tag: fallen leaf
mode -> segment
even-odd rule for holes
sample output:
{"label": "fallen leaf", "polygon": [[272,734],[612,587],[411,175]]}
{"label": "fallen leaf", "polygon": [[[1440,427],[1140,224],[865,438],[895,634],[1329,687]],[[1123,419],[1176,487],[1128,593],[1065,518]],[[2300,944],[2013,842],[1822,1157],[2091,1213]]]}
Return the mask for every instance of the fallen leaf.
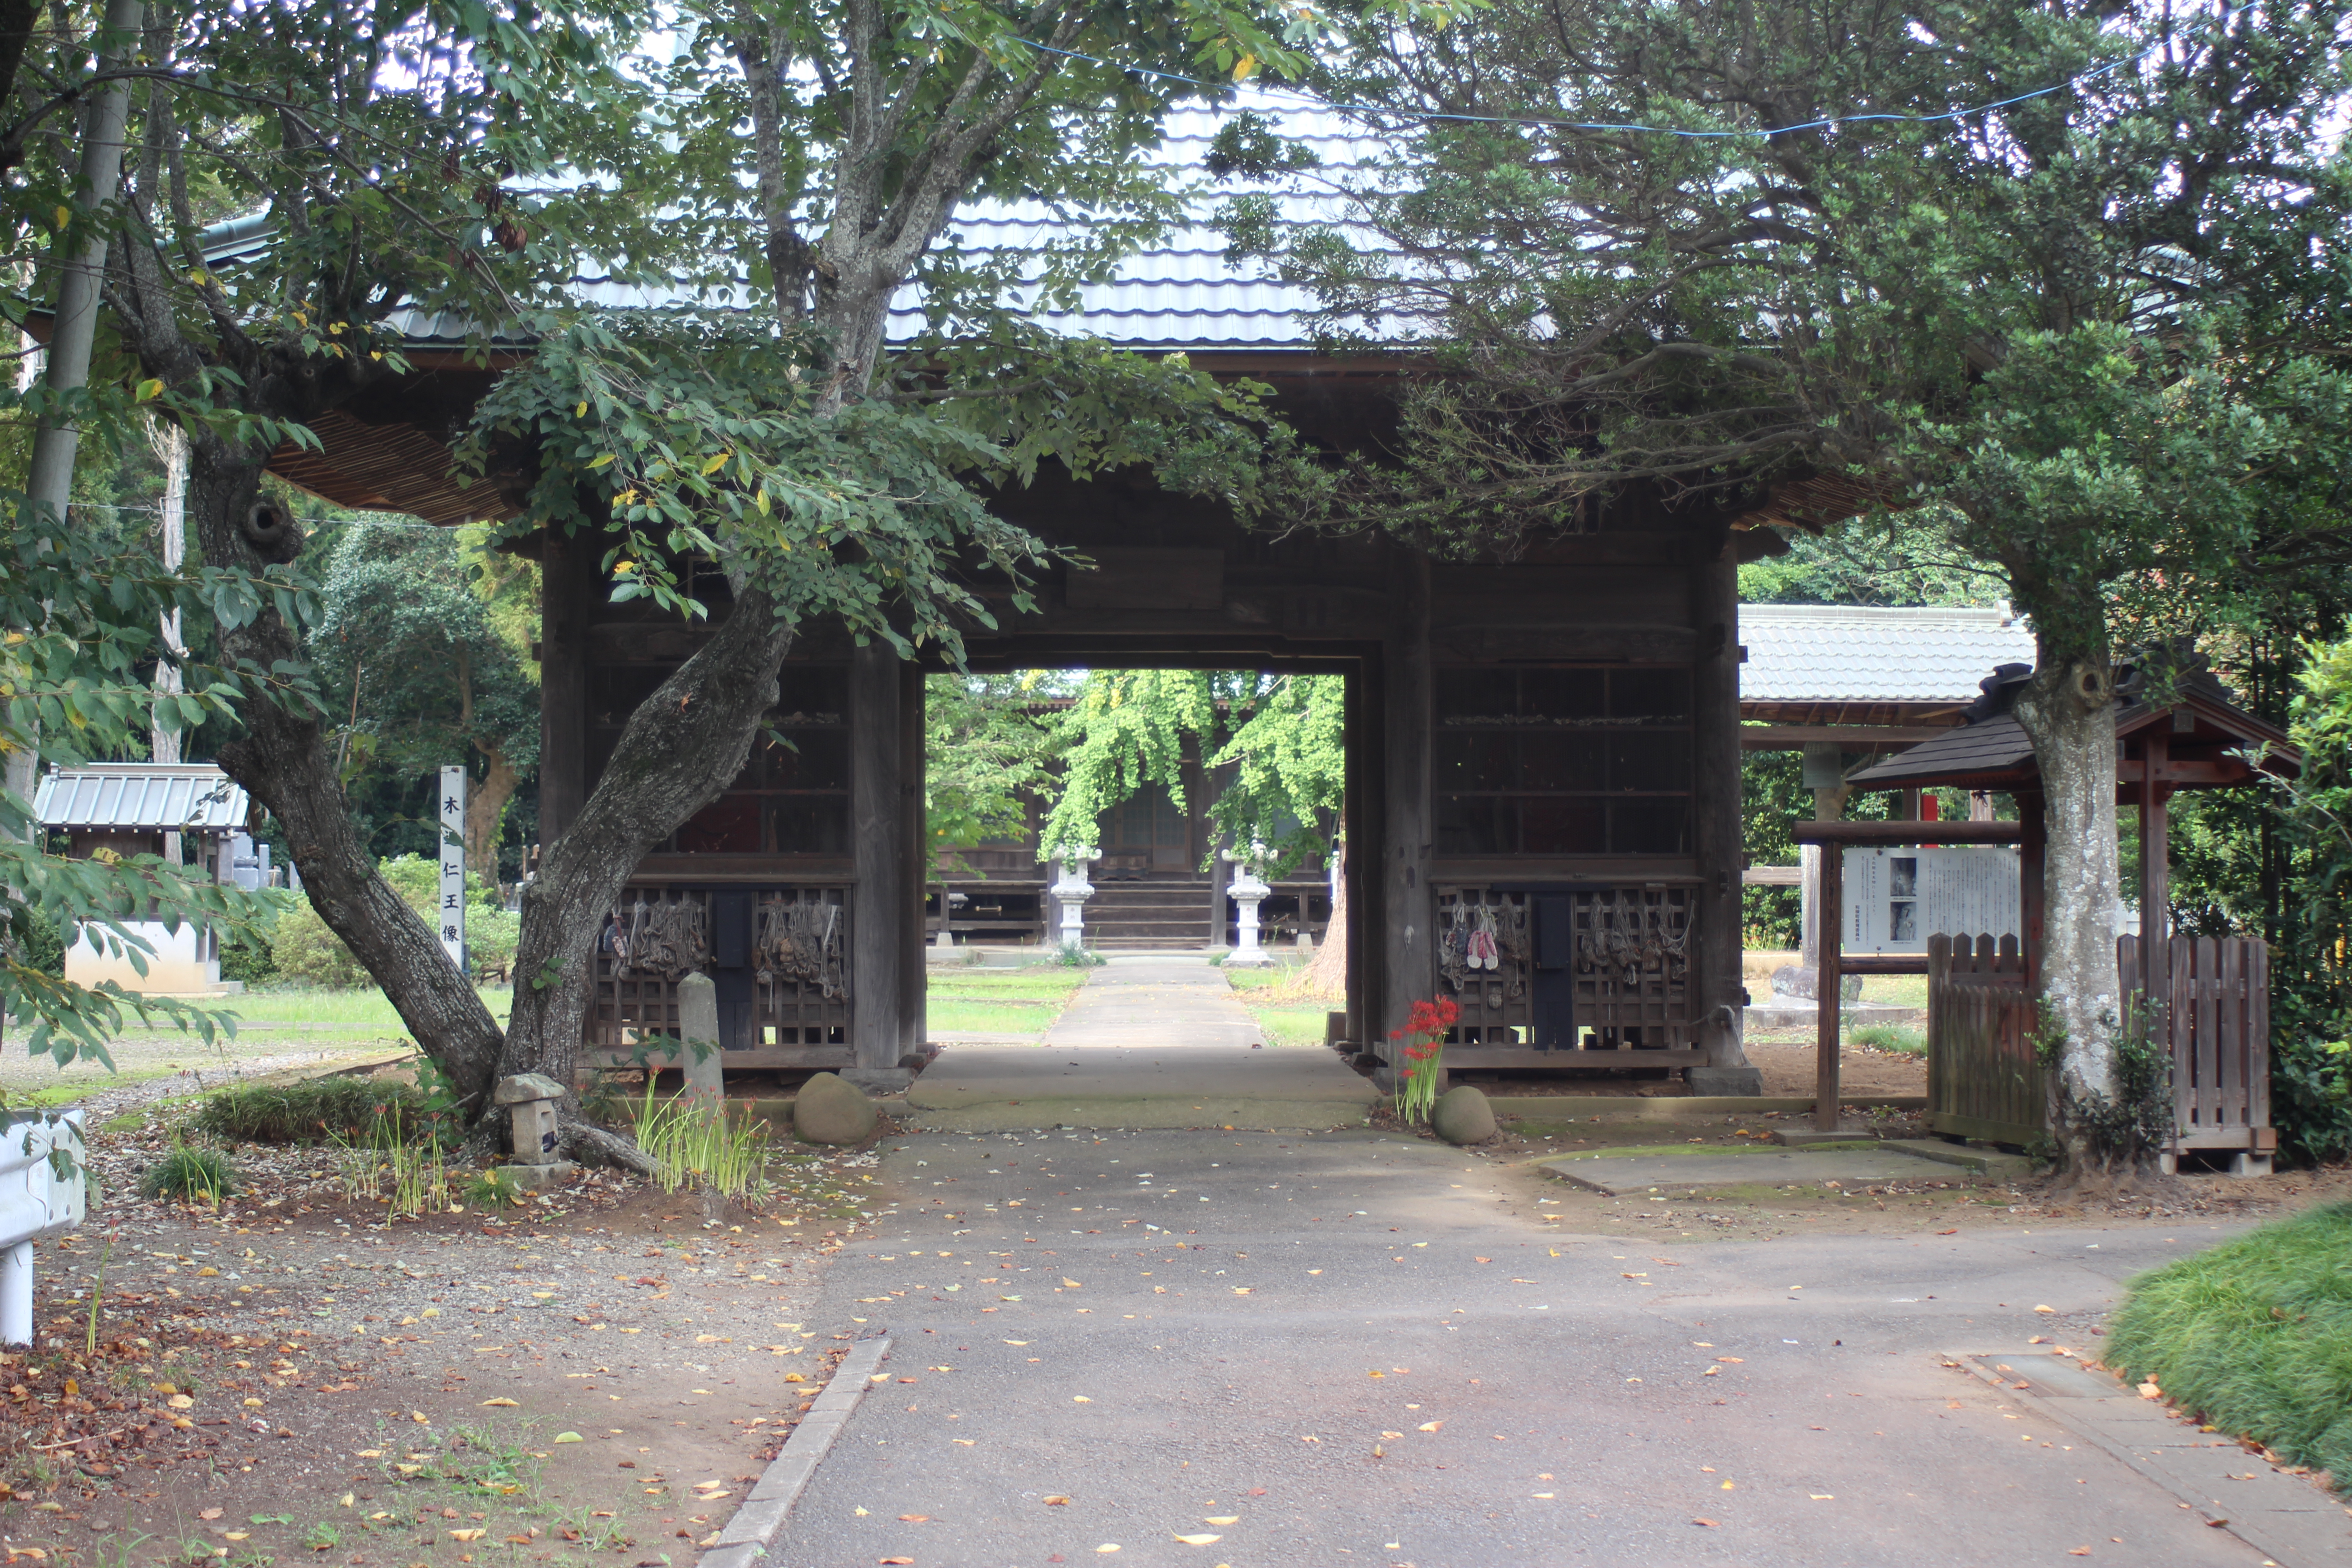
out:
{"label": "fallen leaf", "polygon": [[475,1528],[452,1530],[447,1532],[452,1539],[464,1542],[469,1542],[479,1540],[488,1532],[485,1528]]}
{"label": "fallen leaf", "polygon": [[1704,1518],[1696,1518],[1691,1521],[1696,1526],[1710,1528],[1717,1527],[1717,1521]]}
{"label": "fallen leaf", "polygon": [[1442,1420],[1434,1420],[1421,1425],[1417,1430],[1433,1433],[1439,1431],[1444,1424]]}
{"label": "fallen leaf", "polygon": [[558,1433],[552,1441],[557,1444],[578,1443],[583,1442],[584,1438],[576,1432],[566,1431]]}
{"label": "fallen leaf", "polygon": [[241,1542],[250,1538],[250,1531],[224,1531],[224,1539],[233,1542]]}
{"label": "fallen leaf", "polygon": [[1066,1277],[1062,1279],[1062,1286],[1066,1289],[1082,1289],[1081,1283]]}
{"label": "fallen leaf", "polygon": [[481,1407],[519,1407],[519,1402],[513,1399],[501,1396],[489,1399],[480,1402]]}
{"label": "fallen leaf", "polygon": [[1214,1543],[1222,1539],[1222,1535],[1212,1533],[1198,1533],[1194,1534],[1179,1534],[1174,1537],[1179,1542],[1189,1545],[1202,1546]]}
{"label": "fallen leaf", "polygon": [[1073,1396],[1073,1402],[1079,1403],[1089,1403],[1093,1402],[1089,1396],[1078,1395],[1080,1396]]}
{"label": "fallen leaf", "polygon": [[1239,1522],[1239,1516],[1214,1516],[1205,1518],[1204,1522],[1213,1525],[1222,1526],[1229,1526]]}
{"label": "fallen leaf", "polygon": [[1947,1236],[1957,1234],[1957,1227],[1938,1231],[1935,1234]]}
{"label": "fallen leaf", "polygon": [[1071,1500],[1068,1496],[1057,1494],[1045,1497],[1042,1501],[1048,1506],[1066,1506],[1069,1504]]}
{"label": "fallen leaf", "polygon": [[1809,1494],[1811,1500],[1834,1500],[1834,1494]]}
{"label": "fallen leaf", "polygon": [[929,1521],[929,1516],[919,1514],[903,1514],[898,1517],[901,1522],[926,1522]]}
{"label": "fallen leaf", "polygon": [[1103,1543],[1096,1548],[1096,1552],[1105,1554],[1117,1552],[1121,1548],[1116,1543]]}
{"label": "fallen leaf", "polygon": [[1491,1258],[1484,1257],[1475,1257],[1475,1261],[1480,1264],[1486,1264],[1492,1261]]}
{"label": "fallen leaf", "polygon": [[910,1568],[915,1560],[908,1557],[885,1557],[877,1561],[884,1565],[898,1565],[898,1568]]}
{"label": "fallen leaf", "polygon": [[2069,1554],[2078,1556],[2087,1556],[2091,1554],[2091,1550],[2087,1545],[2068,1550]]}
{"label": "fallen leaf", "polygon": [[2047,1305],[2037,1305],[2033,1310],[2036,1313],[2050,1314],[2054,1314],[2055,1309]]}
{"label": "fallen leaf", "polygon": [[202,1521],[208,1521],[217,1520],[223,1516],[224,1509],[217,1507],[200,1510],[197,1517]]}
{"label": "fallen leaf", "polygon": [[2162,1389],[2153,1378],[2137,1384],[2137,1392],[2143,1398],[2155,1399],[2162,1397]]}

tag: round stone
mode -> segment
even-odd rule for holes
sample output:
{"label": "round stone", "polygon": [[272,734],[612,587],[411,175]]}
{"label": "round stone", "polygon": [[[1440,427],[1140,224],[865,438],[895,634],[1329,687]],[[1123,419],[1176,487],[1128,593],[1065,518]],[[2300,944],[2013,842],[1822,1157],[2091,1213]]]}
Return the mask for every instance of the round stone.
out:
{"label": "round stone", "polygon": [[1482,1142],[1496,1134],[1497,1123],[1492,1108],[1485,1095],[1475,1087],[1463,1085],[1451,1089],[1437,1099],[1432,1113],[1432,1129],[1440,1139],[1458,1146]]}
{"label": "round stone", "polygon": [[851,1145],[862,1142],[875,1131],[879,1115],[863,1090],[831,1072],[818,1072],[802,1085],[793,1100],[793,1131],[802,1142],[835,1145]]}

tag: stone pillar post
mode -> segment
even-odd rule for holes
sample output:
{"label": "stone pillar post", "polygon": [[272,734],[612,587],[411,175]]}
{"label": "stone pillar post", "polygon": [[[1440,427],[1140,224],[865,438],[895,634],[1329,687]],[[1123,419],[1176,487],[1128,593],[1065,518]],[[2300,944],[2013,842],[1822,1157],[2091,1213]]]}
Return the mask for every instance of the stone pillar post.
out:
{"label": "stone pillar post", "polygon": [[[1259,906],[1272,889],[1258,875],[1253,861],[1234,858],[1235,870],[1227,890],[1236,910],[1236,946],[1226,961],[1227,967],[1269,967],[1273,961],[1261,948]],[[1252,846],[1254,855],[1263,853],[1263,846]]]}
{"label": "stone pillar post", "polygon": [[1061,872],[1052,889],[1058,910],[1057,944],[1066,951],[1084,951],[1084,905],[1095,890],[1086,875],[1086,864],[1099,858],[1099,852],[1090,846],[1064,846],[1056,852]]}

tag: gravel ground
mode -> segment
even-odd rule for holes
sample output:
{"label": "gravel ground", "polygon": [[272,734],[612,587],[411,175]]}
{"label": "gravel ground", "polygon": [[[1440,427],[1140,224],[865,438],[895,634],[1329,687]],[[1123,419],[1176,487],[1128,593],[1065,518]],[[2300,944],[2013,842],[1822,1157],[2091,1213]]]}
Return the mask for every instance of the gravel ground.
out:
{"label": "gravel ground", "polygon": [[125,1130],[119,1119],[173,1090],[160,1081],[124,1085],[94,1098],[92,1168],[105,1199],[80,1234],[39,1247],[37,1346],[0,1356],[0,1552],[10,1561],[131,1564],[223,1561],[246,1568],[302,1561],[351,1568],[688,1561],[772,1454],[855,1331],[813,1319],[814,1275],[824,1258],[871,1224],[874,1152],[779,1153],[777,1194],[757,1211],[726,1206],[714,1220],[696,1194],[666,1194],[617,1173],[591,1173],[517,1212],[443,1212],[386,1224],[382,1206],[345,1203],[320,1150],[236,1149],[240,1194],[216,1211],[137,1197],[137,1177],[174,1135],[170,1107]]}

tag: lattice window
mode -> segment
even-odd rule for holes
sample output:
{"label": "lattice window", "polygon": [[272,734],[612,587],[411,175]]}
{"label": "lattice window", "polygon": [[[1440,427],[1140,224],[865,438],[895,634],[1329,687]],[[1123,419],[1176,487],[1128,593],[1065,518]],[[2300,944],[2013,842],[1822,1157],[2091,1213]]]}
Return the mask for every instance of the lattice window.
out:
{"label": "lattice window", "polygon": [[[751,1047],[848,1046],[851,1017],[848,889],[832,886],[757,889],[748,958],[755,978]],[[635,884],[608,916],[596,944],[596,992],[585,1031],[591,1047],[625,1051],[650,1038],[680,1033],[677,983],[691,972],[709,973],[713,960],[711,889]]]}
{"label": "lattice window", "polygon": [[1449,1045],[1526,1045],[1532,1037],[1533,1015],[1528,982],[1530,957],[1528,894],[1478,887],[1440,886],[1436,889],[1440,993],[1454,999],[1461,1010],[1459,1025],[1445,1038]]}
{"label": "lattice window", "polygon": [[1616,888],[1576,890],[1572,895],[1574,943],[1573,966],[1578,1026],[1600,1037],[1596,1043],[1604,1049],[1634,1043],[1624,1032],[1640,1031],[1639,1045],[1657,1046],[1685,1037],[1694,1021],[1688,963],[1695,898],[1688,889]]}

